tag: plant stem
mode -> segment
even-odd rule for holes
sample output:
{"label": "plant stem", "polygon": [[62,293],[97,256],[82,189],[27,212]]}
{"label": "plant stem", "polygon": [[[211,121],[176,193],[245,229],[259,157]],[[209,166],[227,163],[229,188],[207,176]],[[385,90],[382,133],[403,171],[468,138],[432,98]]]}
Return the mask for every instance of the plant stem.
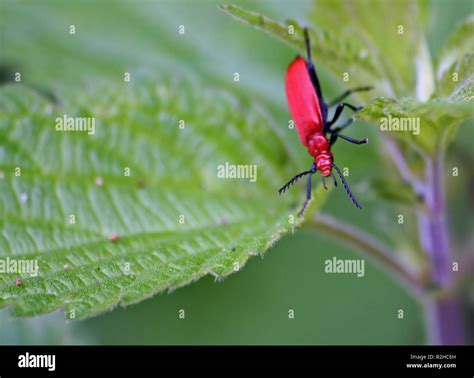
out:
{"label": "plant stem", "polygon": [[368,257],[376,264],[393,276],[397,282],[407,287],[412,294],[416,297],[420,295],[423,290],[423,284],[417,275],[413,272],[397,258],[396,254],[383,244],[369,235],[328,215],[318,214],[307,225],[316,230],[335,237],[340,241],[347,243],[363,252],[364,256]]}
{"label": "plant stem", "polygon": [[[420,211],[418,215],[421,244],[426,252],[430,262],[431,276],[433,283],[443,289],[449,288],[453,280],[452,259],[448,237],[446,222],[445,195],[443,181],[443,153],[440,148],[436,157],[426,160],[425,202],[428,212]],[[462,303],[459,298],[454,297],[449,296],[430,296],[424,301],[428,327],[428,343],[437,345],[456,344],[465,344],[467,332],[464,317],[465,313]]]}
{"label": "plant stem", "polygon": [[388,151],[388,154],[392,159],[399,172],[402,179],[409,185],[411,185],[415,193],[419,194],[423,192],[423,186],[419,179],[412,173],[404,156],[399,147],[393,139],[387,135],[383,140],[385,146]]}
{"label": "plant stem", "polygon": [[[419,211],[418,217],[420,241],[430,261],[432,278],[433,283],[444,289],[449,288],[453,282],[452,273],[452,260],[446,224],[445,197],[443,181],[443,166],[444,152],[439,148],[438,153],[434,159],[426,158],[426,182],[422,183],[411,172],[401,152],[393,140],[385,137],[385,143],[395,164],[404,180],[411,184],[416,193],[423,193],[428,212]],[[467,335],[462,302],[457,298],[444,296],[440,297],[428,297],[423,300],[427,319],[428,339],[429,344],[465,344]]]}

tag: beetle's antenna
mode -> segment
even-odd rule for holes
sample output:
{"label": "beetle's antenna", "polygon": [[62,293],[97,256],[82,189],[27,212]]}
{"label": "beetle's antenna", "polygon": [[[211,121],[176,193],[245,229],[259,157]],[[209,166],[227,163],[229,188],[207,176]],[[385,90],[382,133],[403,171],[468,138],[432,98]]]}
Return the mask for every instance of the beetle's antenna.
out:
{"label": "beetle's antenna", "polygon": [[332,167],[334,167],[337,172],[346,191],[346,192],[354,204],[357,208],[361,209],[361,206],[355,198],[352,193],[342,173],[337,166],[333,163],[332,162]]}
{"label": "beetle's antenna", "polygon": [[308,59],[308,61],[311,61],[311,51],[309,35],[308,30],[305,26],[304,30],[304,34],[306,47]]}
{"label": "beetle's antenna", "polygon": [[296,182],[302,177],[308,174],[311,174],[316,172],[316,169],[312,168],[311,170],[300,173],[295,176],[281,188],[278,190],[279,194],[283,194],[286,190]]}

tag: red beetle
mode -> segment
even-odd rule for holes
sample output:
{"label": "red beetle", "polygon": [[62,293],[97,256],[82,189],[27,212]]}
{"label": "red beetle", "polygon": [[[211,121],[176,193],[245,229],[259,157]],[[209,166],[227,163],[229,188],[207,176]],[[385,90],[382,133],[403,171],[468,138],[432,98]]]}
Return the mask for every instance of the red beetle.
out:
{"label": "red beetle", "polygon": [[[346,106],[355,112],[362,109],[341,101],[354,92],[369,90],[373,87],[360,87],[349,90],[327,105],[324,101],[318,78],[313,64],[311,60],[311,53],[308,32],[306,28],[304,30],[307,53],[307,60],[298,55],[288,67],[286,77],[286,93],[290,111],[295,122],[301,142],[307,147],[310,155],[314,157],[314,162],[311,169],[295,176],[278,191],[282,194],[301,177],[308,175],[307,192],[307,198],[299,214],[303,214],[311,197],[311,177],[317,170],[321,172],[324,187],[327,189],[325,177],[332,176],[337,187],[337,183],[332,171],[332,167],[336,170],[347,193],[357,208],[362,208],[352,194],[342,173],[334,163],[334,158],[330,148],[339,137],[355,144],[362,144],[367,143],[369,139],[357,140],[338,133],[354,121],[352,117],[339,126],[332,128]],[[328,121],[328,107],[338,104],[332,119]]]}

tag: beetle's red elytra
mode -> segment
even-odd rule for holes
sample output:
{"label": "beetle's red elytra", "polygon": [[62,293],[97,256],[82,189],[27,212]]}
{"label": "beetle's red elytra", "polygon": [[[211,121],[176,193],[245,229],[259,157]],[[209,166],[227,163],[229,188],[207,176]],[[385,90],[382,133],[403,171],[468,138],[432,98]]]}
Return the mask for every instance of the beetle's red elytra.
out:
{"label": "beetle's red elytra", "polygon": [[[352,117],[337,127],[333,127],[340,116],[345,107],[357,112],[361,108],[341,101],[355,92],[371,90],[373,87],[360,87],[348,90],[327,105],[324,100],[316,71],[311,59],[311,49],[308,31],[305,27],[304,31],[307,54],[307,60],[298,55],[288,66],[285,83],[287,99],[290,112],[295,122],[300,140],[307,148],[309,153],[314,159],[311,169],[298,174],[280,189],[279,194],[283,193],[301,177],[308,175],[307,192],[307,198],[299,214],[303,214],[311,198],[311,176],[318,171],[322,174],[323,186],[327,189],[325,178],[329,176],[333,177],[335,186],[337,186],[336,178],[331,171],[334,167],[348,195],[356,207],[361,209],[360,205],[353,195],[342,173],[334,163],[334,156],[330,150],[338,137],[355,144],[361,144],[368,143],[368,139],[357,140],[338,133],[354,121]],[[332,119],[328,121],[328,108],[337,105]]]}

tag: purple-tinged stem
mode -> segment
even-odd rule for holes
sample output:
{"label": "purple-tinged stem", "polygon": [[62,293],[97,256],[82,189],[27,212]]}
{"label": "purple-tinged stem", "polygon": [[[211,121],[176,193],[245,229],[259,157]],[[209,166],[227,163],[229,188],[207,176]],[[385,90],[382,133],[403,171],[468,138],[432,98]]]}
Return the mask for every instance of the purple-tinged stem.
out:
{"label": "purple-tinged stem", "polygon": [[[427,211],[418,214],[421,244],[427,254],[430,264],[432,283],[443,289],[449,288],[453,280],[453,273],[452,268],[453,260],[451,254],[446,222],[445,195],[443,181],[443,154],[440,150],[438,154],[434,159],[426,159],[426,179],[424,195]],[[428,343],[438,345],[460,345],[465,344],[467,334],[464,308],[459,298],[446,296],[432,296],[425,299],[425,309],[428,325]]]}
{"label": "purple-tinged stem", "polygon": [[392,138],[388,136],[384,138],[384,143],[389,155],[397,168],[401,177],[407,184],[411,185],[413,189],[416,194],[420,194],[423,190],[422,184],[418,178],[413,174],[408,166],[408,164],[399,147],[396,143]]}
{"label": "purple-tinged stem", "polygon": [[[418,216],[420,240],[430,262],[433,283],[444,289],[449,288],[453,282],[452,271],[452,259],[446,222],[445,195],[443,181],[443,163],[444,155],[441,148],[434,159],[426,158],[426,183],[421,182],[411,172],[403,155],[394,141],[389,138],[385,138],[385,144],[402,177],[406,182],[411,184],[417,194],[423,193],[428,213],[420,211]],[[428,343],[437,345],[444,344],[465,344],[467,340],[467,331],[464,308],[459,298],[443,296],[445,297],[429,297],[424,300],[428,332]]]}

